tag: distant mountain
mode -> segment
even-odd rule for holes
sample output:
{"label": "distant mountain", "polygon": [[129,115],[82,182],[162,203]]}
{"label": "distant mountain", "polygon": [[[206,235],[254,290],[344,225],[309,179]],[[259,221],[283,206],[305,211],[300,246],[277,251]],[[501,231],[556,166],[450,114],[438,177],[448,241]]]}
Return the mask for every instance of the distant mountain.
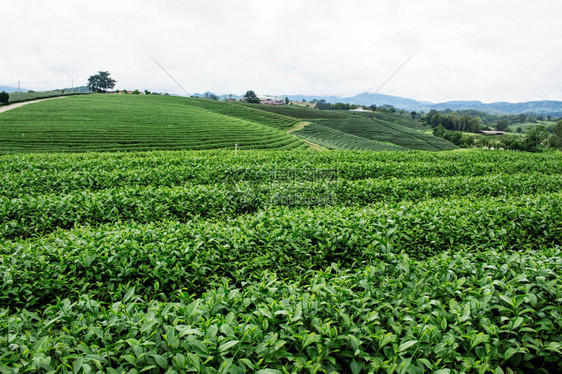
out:
{"label": "distant mountain", "polygon": [[[3,91],[8,92],[6,93],[11,93],[18,92],[18,88],[14,87],[6,86],[0,86],[0,92]],[[26,92],[29,90],[25,89],[20,89],[20,92]]]}
{"label": "distant mountain", "polygon": [[432,109],[443,111],[447,109],[456,110],[477,110],[493,114],[511,114],[532,113],[544,115],[562,116],[562,101],[551,101],[547,100],[518,103],[499,102],[489,103],[483,103],[479,101],[450,101],[442,103],[434,103],[387,95],[365,92],[351,97],[327,96],[301,95],[278,95],[282,97],[288,96],[290,100],[300,101],[322,100],[331,103],[341,102],[344,103],[368,106],[374,104],[378,106],[389,105],[408,111],[422,111],[427,112]]}
{"label": "distant mountain", "polygon": [[430,109],[442,110],[446,109],[459,110],[470,109],[482,111],[493,114],[511,114],[532,113],[544,115],[550,114],[556,116],[562,116],[562,101],[551,101],[546,100],[542,101],[534,101],[519,103],[497,102],[486,104],[479,101],[453,101],[436,104],[430,104]]}

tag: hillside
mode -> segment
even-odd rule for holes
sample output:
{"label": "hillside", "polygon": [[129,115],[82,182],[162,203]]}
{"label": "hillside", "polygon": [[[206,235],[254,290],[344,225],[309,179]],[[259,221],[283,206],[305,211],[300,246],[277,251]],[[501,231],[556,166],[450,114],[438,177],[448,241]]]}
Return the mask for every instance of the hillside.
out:
{"label": "hillside", "polygon": [[219,106],[204,100],[174,97],[129,95],[86,95],[46,101],[11,110],[0,115],[0,151],[4,153],[19,152],[59,152],[157,150],[232,148],[237,144],[242,149],[287,149],[307,146],[303,141],[279,129],[292,126],[296,120],[290,118],[255,110],[238,105],[223,103]]}
{"label": "hillside", "polygon": [[266,111],[293,117],[312,123],[307,126],[294,132],[294,134],[304,139],[331,149],[352,150],[423,150],[434,151],[456,149],[455,145],[445,140],[424,132],[424,127],[420,121],[413,120],[409,117],[391,113],[377,112],[360,112],[317,110],[296,106],[269,106],[253,104],[245,104],[254,108],[259,107]]}
{"label": "hillside", "polygon": [[[442,150],[456,148],[452,144],[418,130],[423,128],[420,121],[396,114],[382,113],[353,113],[346,111],[324,111],[294,106],[266,106],[192,98],[150,95],[110,95],[92,94],[45,101],[11,110],[0,115],[0,153],[25,152],[65,152],[202,149],[233,148],[236,143],[240,149],[280,149],[305,148],[312,143],[331,149],[374,150]],[[309,127],[298,126],[304,122],[310,122]]]}

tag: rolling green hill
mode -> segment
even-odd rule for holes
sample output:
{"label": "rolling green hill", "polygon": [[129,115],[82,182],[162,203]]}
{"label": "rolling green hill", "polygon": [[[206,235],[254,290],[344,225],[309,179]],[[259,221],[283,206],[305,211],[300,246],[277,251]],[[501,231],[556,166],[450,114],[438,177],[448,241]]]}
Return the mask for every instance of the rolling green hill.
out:
{"label": "rolling green hill", "polygon": [[535,123],[533,122],[520,123],[514,124],[508,126],[508,130],[511,132],[516,133],[517,129],[521,128],[523,134],[527,133],[531,130],[539,126],[544,126],[546,130],[553,131],[555,126],[556,126],[556,122],[554,121],[539,121]]}
{"label": "rolling green hill", "polygon": [[274,113],[281,114],[313,123],[295,132],[296,135],[304,139],[331,149],[352,150],[405,150],[410,149],[434,151],[456,149],[455,145],[445,140],[423,132],[425,128],[421,122],[402,115],[383,112],[357,112],[322,110],[317,110],[296,106],[271,106],[251,104],[246,105]]}
{"label": "rolling green hill", "polygon": [[[190,150],[232,148],[237,144],[240,149],[281,149],[306,148],[315,144],[329,149],[385,151],[390,150],[423,150],[436,151],[456,148],[451,143],[423,132],[421,122],[396,114],[376,112],[360,113],[341,111],[318,110],[294,106],[272,106],[216,101],[206,99],[149,95],[112,95],[92,94],[45,101],[14,109],[0,114],[0,153],[35,152],[139,151],[148,150]],[[311,122],[308,126],[302,126],[306,122]]]}
{"label": "rolling green hill", "polygon": [[88,95],[45,101],[11,110],[0,115],[0,151],[4,153],[19,152],[59,152],[157,150],[206,149],[232,147],[236,144],[243,149],[265,149],[278,148],[287,149],[307,146],[303,141],[279,129],[295,124],[295,119],[228,103],[215,103],[204,100],[161,96],[119,95]]}
{"label": "rolling green hill", "polygon": [[457,148],[453,144],[443,139],[401,125],[386,121],[376,119],[358,118],[347,118],[349,119],[337,120],[331,119],[317,120],[318,124],[353,135],[362,137],[367,139],[390,143],[406,148],[410,149],[434,151],[447,150]]}
{"label": "rolling green hill", "polygon": [[368,139],[315,123],[312,123],[295,132],[296,134],[303,139],[330,149],[347,150],[361,150],[384,151],[390,151],[409,150],[407,148],[396,145]]}

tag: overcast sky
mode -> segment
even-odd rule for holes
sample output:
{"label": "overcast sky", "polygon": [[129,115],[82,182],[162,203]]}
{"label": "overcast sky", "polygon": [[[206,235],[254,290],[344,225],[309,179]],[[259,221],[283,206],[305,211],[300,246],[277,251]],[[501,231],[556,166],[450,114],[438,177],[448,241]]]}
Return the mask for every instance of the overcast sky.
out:
{"label": "overcast sky", "polygon": [[118,82],[117,89],[144,89],[182,93],[180,89],[146,54],[151,53],[190,93],[207,91],[240,94],[251,89],[258,94],[298,94],[352,96],[365,91],[373,92],[414,52],[414,57],[381,89],[380,93],[436,102],[451,100],[509,101],[562,100],[562,0],[486,0],[407,0],[341,0],[239,0],[151,0],[0,0],[0,85],[20,86],[36,90],[69,87],[73,79],[76,86],[85,85],[88,77],[100,70],[108,70]]}

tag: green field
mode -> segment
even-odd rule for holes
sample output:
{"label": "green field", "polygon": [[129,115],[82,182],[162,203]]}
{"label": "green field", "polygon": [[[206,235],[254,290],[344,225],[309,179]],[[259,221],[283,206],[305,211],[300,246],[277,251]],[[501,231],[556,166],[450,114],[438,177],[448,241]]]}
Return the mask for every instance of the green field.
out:
{"label": "green field", "polygon": [[348,150],[425,150],[434,151],[455,149],[456,145],[427,133],[427,127],[423,125],[421,121],[397,114],[378,112],[369,112],[363,113],[344,111],[317,110],[298,106],[273,106],[250,104],[245,104],[251,107],[304,120],[313,124],[295,132],[296,135],[304,139],[331,149]]}
{"label": "green field", "polygon": [[[284,106],[278,107],[190,98],[150,95],[113,95],[91,94],[46,101],[14,109],[0,114],[0,153],[39,152],[145,151],[150,150],[192,150],[232,148],[237,144],[239,149],[278,149],[307,148],[308,144],[301,139],[329,149],[342,150],[443,150],[456,148],[451,143],[423,132],[421,122],[399,115],[383,113],[356,114],[345,111],[323,111],[295,106]],[[313,123],[303,129],[292,132],[303,121]]]}
{"label": "green field", "polygon": [[389,142],[387,143],[369,139],[334,129],[315,123],[310,123],[310,124],[297,131],[296,134],[303,139],[330,149],[347,150],[362,150],[381,151],[404,150],[408,150],[408,148],[398,146]]}
{"label": "green field", "polygon": [[233,148],[236,144],[242,149],[278,148],[287,149],[306,146],[304,142],[280,130],[280,128],[292,126],[296,120],[265,112],[256,111],[237,105],[221,104],[221,110],[207,109],[207,100],[160,96],[118,95],[87,95],[46,101],[14,109],[0,115],[0,152],[61,152],[157,150]]}
{"label": "green field", "polygon": [[41,99],[58,97],[65,96],[83,95],[88,93],[73,93],[69,91],[63,92],[59,90],[55,90],[51,91],[30,92],[10,93],[9,96],[9,103],[15,103],[36,100]]}
{"label": "green field", "polygon": [[[505,151],[423,152],[373,152],[293,150],[288,152],[215,150],[207,151],[17,154],[0,156],[0,372],[121,373],[370,373],[558,373],[562,371],[562,154],[556,153],[531,154]],[[229,116],[206,102],[196,107],[177,97],[177,112],[188,118],[202,111],[248,128],[279,132],[290,125],[287,112],[268,128],[263,114],[234,109]],[[142,111],[125,119],[107,107],[107,99],[86,98],[115,121],[136,126],[152,114]],[[169,102],[153,99],[163,107],[154,117],[169,113]],[[82,97],[60,100],[83,106]]]}
{"label": "green field", "polygon": [[[404,126],[390,122],[377,119],[355,118],[337,119],[317,119],[315,123],[328,128],[366,139],[385,143],[409,149],[433,151],[456,149],[456,146],[445,140],[423,132]],[[328,137],[330,133],[326,133]]]}
{"label": "green field", "polygon": [[515,133],[516,133],[517,129],[521,128],[523,134],[527,133],[538,126],[542,126],[546,129],[550,131],[554,129],[556,125],[556,121],[538,121],[535,123],[531,122],[514,124],[508,126],[508,131]]}

